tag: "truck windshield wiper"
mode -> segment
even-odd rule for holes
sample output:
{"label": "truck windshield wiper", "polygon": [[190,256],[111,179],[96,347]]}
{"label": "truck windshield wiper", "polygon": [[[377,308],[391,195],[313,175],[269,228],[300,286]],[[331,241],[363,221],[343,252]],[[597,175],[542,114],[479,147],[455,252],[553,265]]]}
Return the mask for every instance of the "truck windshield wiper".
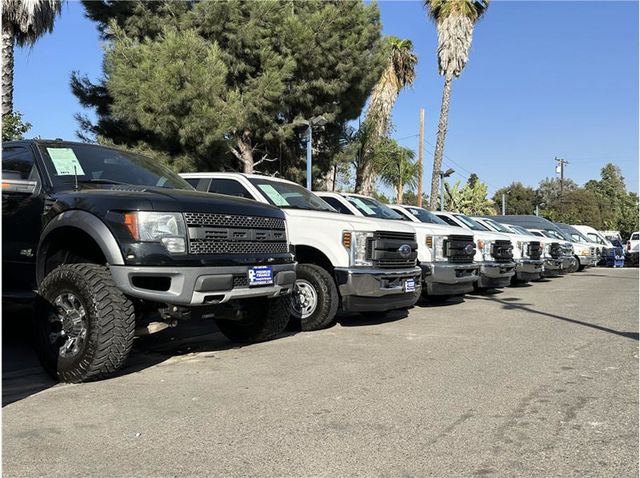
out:
{"label": "truck windshield wiper", "polygon": [[98,178],[91,178],[89,179],[84,179],[78,180],[79,183],[83,183],[104,184],[110,184],[119,185],[128,184],[126,183],[112,180],[108,179]]}

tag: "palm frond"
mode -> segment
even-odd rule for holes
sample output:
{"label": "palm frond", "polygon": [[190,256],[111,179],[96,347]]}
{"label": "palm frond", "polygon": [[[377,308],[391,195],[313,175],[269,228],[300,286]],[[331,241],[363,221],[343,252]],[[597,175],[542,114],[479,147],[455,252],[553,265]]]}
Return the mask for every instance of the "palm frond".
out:
{"label": "palm frond", "polygon": [[3,0],[2,11],[2,22],[12,24],[15,37],[15,42],[20,46],[29,46],[34,44],[41,35],[52,31],[55,18],[61,11],[61,0]]}

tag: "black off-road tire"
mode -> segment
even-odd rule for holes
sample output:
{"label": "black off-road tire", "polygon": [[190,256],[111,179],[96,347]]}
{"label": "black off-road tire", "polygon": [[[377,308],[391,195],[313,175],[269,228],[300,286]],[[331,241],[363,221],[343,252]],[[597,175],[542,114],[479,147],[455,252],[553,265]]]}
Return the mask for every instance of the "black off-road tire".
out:
{"label": "black off-road tire", "polygon": [[[330,273],[320,266],[313,264],[298,264],[296,271],[296,281],[301,280],[311,285],[315,291],[317,298],[317,304],[315,309],[310,316],[302,318],[292,307],[290,327],[296,330],[307,331],[319,330],[327,327],[334,321],[339,306],[340,300],[336,284]],[[295,300],[294,296],[291,301]],[[294,295],[296,291],[294,287]]]}
{"label": "black off-road tire", "polygon": [[[104,266],[83,263],[63,265],[56,268],[45,277],[40,286],[36,306],[35,320],[36,324],[36,346],[39,357],[45,369],[59,381],[74,383],[107,378],[115,373],[125,362],[132,348],[135,330],[135,317],[133,304],[114,283],[108,269]],[[78,298],[86,312],[86,338],[83,345],[74,357],[61,357],[58,346],[50,343],[48,326],[50,315],[55,311],[54,302],[59,294],[71,293]]]}
{"label": "black off-road tire", "polygon": [[239,303],[240,308],[237,313],[243,318],[236,320],[217,319],[216,323],[221,332],[231,341],[241,343],[255,343],[270,340],[281,334],[288,324],[291,298],[287,295],[271,299],[265,298],[259,298],[244,300]]}

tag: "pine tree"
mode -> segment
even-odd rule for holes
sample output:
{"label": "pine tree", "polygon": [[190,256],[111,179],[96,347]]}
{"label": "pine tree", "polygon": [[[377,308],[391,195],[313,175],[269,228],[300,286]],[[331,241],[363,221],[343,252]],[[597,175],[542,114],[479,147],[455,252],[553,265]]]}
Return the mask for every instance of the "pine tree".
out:
{"label": "pine tree", "polygon": [[256,168],[279,171],[285,176],[295,180],[304,179],[305,120],[321,114],[329,121],[323,130],[314,130],[314,175],[317,179],[329,166],[329,159],[337,152],[346,123],[359,115],[384,64],[378,6],[355,1],[337,2],[299,2],[292,0],[255,2],[235,0],[215,2],[85,2],[88,16],[97,22],[107,44],[103,79],[95,84],[76,73],[72,79],[73,90],[84,106],[95,107],[98,118],[96,125],[79,117],[82,132],[128,146],[145,146],[169,155],[175,169],[238,169],[249,172]]}

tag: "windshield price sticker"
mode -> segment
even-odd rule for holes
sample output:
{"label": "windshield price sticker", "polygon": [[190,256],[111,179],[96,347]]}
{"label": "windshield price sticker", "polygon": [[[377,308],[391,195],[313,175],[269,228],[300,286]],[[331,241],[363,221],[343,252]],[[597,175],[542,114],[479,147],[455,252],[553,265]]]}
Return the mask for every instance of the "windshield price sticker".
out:
{"label": "windshield price sticker", "polygon": [[276,206],[289,206],[289,204],[285,198],[272,186],[267,184],[260,184],[258,187],[271,199]]}
{"label": "windshield price sticker", "polygon": [[48,147],[47,151],[53,163],[56,170],[56,174],[61,176],[72,175],[83,175],[85,174],[80,163],[71,148],[58,148]]}
{"label": "windshield price sticker", "polygon": [[250,286],[263,285],[269,285],[273,284],[273,271],[271,266],[256,266],[248,269],[248,278]]}
{"label": "windshield price sticker", "polygon": [[369,215],[375,215],[375,212],[368,206],[359,198],[355,197],[354,199],[353,197],[353,201],[358,207],[360,209]]}

